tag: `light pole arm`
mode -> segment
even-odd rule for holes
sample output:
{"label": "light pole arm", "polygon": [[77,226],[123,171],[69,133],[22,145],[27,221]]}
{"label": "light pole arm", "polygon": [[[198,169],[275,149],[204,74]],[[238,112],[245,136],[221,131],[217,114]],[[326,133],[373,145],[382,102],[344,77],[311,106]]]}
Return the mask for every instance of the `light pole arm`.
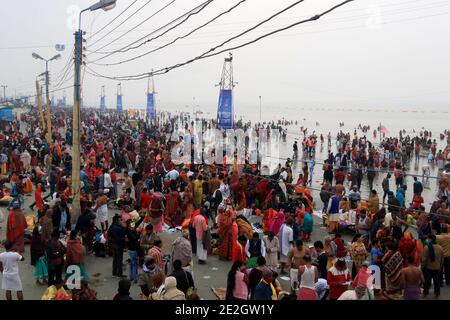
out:
{"label": "light pole arm", "polygon": [[79,26],[78,30],[81,31],[81,25],[82,17],[82,13],[83,13],[90,10],[90,8],[86,8],[86,9],[81,10],[79,16]]}

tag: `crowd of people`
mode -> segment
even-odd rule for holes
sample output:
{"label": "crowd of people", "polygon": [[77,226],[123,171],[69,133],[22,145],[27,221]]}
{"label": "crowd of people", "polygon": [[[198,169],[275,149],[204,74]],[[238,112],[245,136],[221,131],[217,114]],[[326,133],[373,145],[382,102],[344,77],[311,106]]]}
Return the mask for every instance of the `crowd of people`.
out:
{"label": "crowd of people", "polygon": [[[96,292],[90,286],[89,266],[85,255],[112,257],[111,275],[119,279],[116,300],[129,300],[131,285],[139,286],[142,300],[180,300],[200,298],[194,282],[194,262],[206,265],[211,254],[232,264],[227,280],[226,299],[239,300],[325,299],[336,300],[376,299],[381,297],[415,299],[428,294],[433,282],[435,295],[439,297],[441,284],[450,280],[449,184],[444,172],[450,168],[448,160],[449,145],[441,151],[428,141],[430,136],[385,138],[378,147],[366,138],[340,132],[336,141],[336,155],[331,150],[330,135],[328,157],[323,164],[323,181],[319,191],[312,186],[317,136],[305,137],[303,157],[307,157],[296,181],[291,160],[268,175],[262,174],[260,164],[238,163],[237,159],[225,159],[223,164],[173,163],[171,149],[180,141],[171,138],[178,127],[184,127],[187,133],[193,124],[185,114],[169,115],[152,122],[125,114],[97,112],[86,108],[82,113],[80,190],[71,190],[72,154],[71,119],[62,112],[54,114],[52,140],[47,142],[34,113],[25,114],[2,132],[1,141],[2,194],[8,205],[6,252],[0,254],[3,285],[8,300],[15,291],[19,299],[24,298],[18,267],[28,243],[37,285],[48,286],[41,299],[96,300]],[[407,183],[405,165],[422,150],[434,152],[440,175],[438,193],[431,207],[426,209],[423,184],[415,176],[412,187],[413,199],[411,203],[406,202]],[[316,242],[314,218],[318,212],[329,234]],[[174,242],[167,245],[172,249],[163,251],[162,235],[169,229],[179,230]],[[374,188],[373,182],[376,175],[384,175],[382,200]],[[81,285],[74,289],[68,284],[74,269],[81,273]],[[72,206],[74,192],[80,192],[81,212],[77,215]],[[360,193],[365,174],[371,191],[366,200]],[[33,194],[35,202],[25,209],[24,194]],[[355,233],[353,241],[348,245],[341,235],[348,231]],[[393,172],[395,183],[390,183],[391,173],[382,173],[383,167]],[[129,271],[127,276],[123,270],[125,252]],[[203,120],[206,127],[215,127],[217,122]],[[282,281],[289,278],[291,286],[283,288]],[[417,237],[407,230],[417,229]],[[379,272],[372,276],[375,267]]]}

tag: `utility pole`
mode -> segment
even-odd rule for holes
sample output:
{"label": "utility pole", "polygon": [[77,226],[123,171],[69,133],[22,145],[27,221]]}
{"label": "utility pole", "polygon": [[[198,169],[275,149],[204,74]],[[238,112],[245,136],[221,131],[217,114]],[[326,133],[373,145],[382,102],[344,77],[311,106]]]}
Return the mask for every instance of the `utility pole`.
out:
{"label": "utility pole", "polygon": [[3,100],[4,102],[8,101],[6,99],[6,91],[7,85],[1,85],[1,86],[3,89]]}
{"label": "utility pole", "polygon": [[36,80],[37,101],[37,105],[39,117],[40,124],[41,130],[45,130],[45,122],[43,113],[42,108],[42,90],[39,84],[39,81]]}
{"label": "utility pole", "polygon": [[[75,34],[74,71],[74,100],[73,113],[72,136],[72,189],[73,199],[72,206],[74,218],[78,218],[81,212],[80,197],[80,151],[81,153],[80,144],[80,101],[81,97],[80,82],[80,77],[82,60],[83,40],[83,35],[80,27],[79,29]],[[80,14],[80,24],[81,22],[81,12]]]}
{"label": "utility pole", "polygon": [[75,34],[74,63],[74,104],[73,108],[72,141],[73,141],[72,148],[72,193],[73,197],[72,206],[72,222],[77,221],[78,218],[81,212],[80,195],[80,146],[80,111],[81,89],[80,77],[81,71],[81,66],[83,63],[83,32],[81,29],[81,21],[82,13],[88,11],[94,11],[100,9],[106,11],[114,8],[116,4],[116,0],[100,0],[95,4],[81,11],[79,15],[79,27]]}

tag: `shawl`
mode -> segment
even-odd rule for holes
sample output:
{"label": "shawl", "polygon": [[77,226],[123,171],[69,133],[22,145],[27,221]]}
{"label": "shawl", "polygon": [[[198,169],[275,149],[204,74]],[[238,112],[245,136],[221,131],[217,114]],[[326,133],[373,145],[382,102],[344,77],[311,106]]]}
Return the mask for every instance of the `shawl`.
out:
{"label": "shawl", "polygon": [[239,235],[243,235],[246,236],[247,239],[251,239],[253,235],[253,229],[251,225],[241,217],[238,217],[236,220],[239,230]]}
{"label": "shawl", "polygon": [[172,255],[172,261],[179,260],[182,262],[183,267],[188,266],[192,259],[192,247],[190,241],[182,237],[180,237],[175,240],[173,244]]}
{"label": "shawl", "polygon": [[27,224],[24,216],[22,212],[20,211],[10,211],[10,213],[8,217],[7,226],[7,239],[14,242],[19,236],[23,235],[24,232],[27,227]]}
{"label": "shawl", "polygon": [[78,265],[79,264],[84,264],[84,248],[81,244],[80,240],[74,239],[76,240],[68,240],[66,248],[66,260],[69,265],[72,264]]}
{"label": "shawl", "polygon": [[390,250],[383,256],[382,261],[383,267],[384,267],[387,278],[395,285],[399,284],[403,262],[403,259],[401,254],[397,251]]}

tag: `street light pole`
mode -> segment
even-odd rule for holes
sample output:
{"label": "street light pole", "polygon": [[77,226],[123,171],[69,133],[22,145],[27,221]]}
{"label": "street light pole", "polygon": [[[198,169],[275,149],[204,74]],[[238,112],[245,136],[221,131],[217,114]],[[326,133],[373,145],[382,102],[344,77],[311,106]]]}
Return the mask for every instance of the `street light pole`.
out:
{"label": "street light pole", "polygon": [[46,76],[45,80],[46,86],[46,107],[47,127],[47,131],[46,138],[49,144],[51,143],[52,139],[51,117],[50,105],[49,92],[49,77],[48,64],[49,60],[45,60],[46,64],[46,71],[45,76]]}
{"label": "street light pole", "polygon": [[81,168],[80,155],[81,151],[80,144],[80,114],[81,92],[80,73],[81,75],[81,66],[83,62],[83,32],[81,29],[81,23],[82,13],[89,11],[94,11],[99,9],[108,10],[115,8],[116,0],[101,0],[90,7],[80,11],[79,18],[79,27],[75,34],[74,71],[74,100],[73,113],[72,136],[72,192],[73,196],[72,207],[73,212],[72,215],[73,221],[77,220],[81,212],[80,195],[80,172]]}
{"label": "street light pole", "polygon": [[46,91],[46,106],[47,126],[46,139],[49,144],[51,143],[52,134],[51,123],[51,112],[50,108],[49,87],[49,75],[48,64],[49,62],[60,58],[62,56],[59,54],[56,55],[50,59],[46,59],[35,53],[33,53],[32,56],[33,58],[38,59],[45,61],[46,65],[45,77]]}

